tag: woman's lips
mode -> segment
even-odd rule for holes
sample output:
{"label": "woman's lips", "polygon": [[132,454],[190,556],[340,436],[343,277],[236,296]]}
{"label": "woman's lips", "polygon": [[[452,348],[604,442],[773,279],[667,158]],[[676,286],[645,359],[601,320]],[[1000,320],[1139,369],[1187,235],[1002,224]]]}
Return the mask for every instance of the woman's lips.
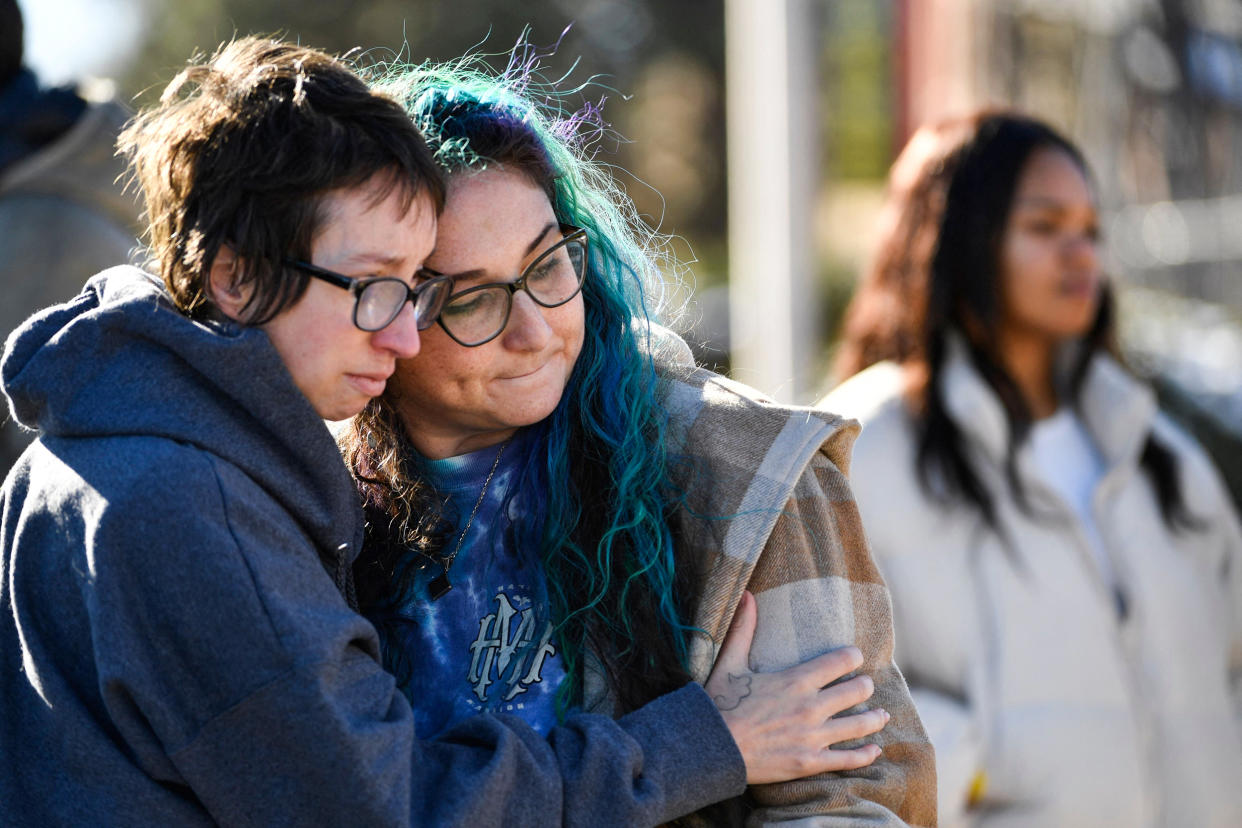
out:
{"label": "woman's lips", "polygon": [[1061,288],[1061,293],[1074,297],[1083,298],[1095,296],[1098,286],[1098,280],[1091,277],[1072,277],[1062,281]]}
{"label": "woman's lips", "polygon": [[370,375],[348,374],[347,379],[359,392],[368,397],[376,397],[381,395],[385,389],[388,375]]}
{"label": "woman's lips", "polygon": [[504,379],[513,380],[523,379],[530,377],[536,374],[546,367],[548,363],[546,362],[525,372],[511,375],[502,378]]}

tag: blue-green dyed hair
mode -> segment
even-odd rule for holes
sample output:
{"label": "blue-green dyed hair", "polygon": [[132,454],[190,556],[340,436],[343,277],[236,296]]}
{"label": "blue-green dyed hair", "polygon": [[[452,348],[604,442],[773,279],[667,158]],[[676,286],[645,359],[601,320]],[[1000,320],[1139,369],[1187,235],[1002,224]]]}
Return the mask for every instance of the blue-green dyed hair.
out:
{"label": "blue-green dyed hair", "polygon": [[[661,249],[660,239],[643,225],[605,167],[588,158],[588,147],[605,128],[595,104],[567,114],[549,85],[537,81],[538,54],[519,43],[505,72],[492,72],[478,59],[389,69],[373,85],[406,106],[447,177],[496,165],[525,174],[548,194],[558,220],[588,229],[590,254],[584,288],[585,342],[558,407],[533,433],[532,449],[517,484],[528,518],[518,537],[541,550],[557,637],[568,678],[561,689],[560,710],[579,699],[586,670],[601,670],[625,711],[687,682],[684,607],[692,594],[694,574],[676,566],[667,514],[677,499],[668,482],[665,442],[666,417],[661,406],[649,324],[661,299],[660,276],[652,251]],[[351,464],[388,484],[372,486],[366,496],[407,527],[395,545],[437,545],[435,527],[409,531],[418,521],[418,481],[383,481],[385,431],[400,433],[399,425],[381,400],[357,418]],[[357,572],[363,605],[393,608],[408,594],[410,577],[395,562],[375,566],[375,552],[367,551]],[[387,458],[400,465],[397,445]]]}

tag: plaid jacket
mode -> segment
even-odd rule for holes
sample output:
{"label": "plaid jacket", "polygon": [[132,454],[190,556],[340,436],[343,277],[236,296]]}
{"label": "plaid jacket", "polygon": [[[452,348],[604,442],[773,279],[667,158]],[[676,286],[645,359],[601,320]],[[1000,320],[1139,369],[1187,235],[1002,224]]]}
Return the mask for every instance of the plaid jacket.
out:
{"label": "plaid jacket", "polygon": [[893,716],[877,739],[884,752],[872,766],[854,771],[827,774],[787,783],[752,786],[731,817],[752,826],[798,820],[804,825],[935,825],[936,781],[932,746],[917,716],[906,682],[893,661],[893,625],[888,591],[870,555],[847,479],[849,453],[860,426],[823,411],[779,405],[749,388],[694,366],[683,344],[660,349],[656,365],[667,385],[673,479],[686,498],[673,517],[681,555],[694,555],[706,578],[690,624],[705,632],[691,643],[691,672],[696,680],[705,681],[745,588],[757,598],[759,621],[751,653],[752,668],[775,671],[852,643],[865,654],[862,671],[874,677],[875,693],[869,704],[881,706]]}

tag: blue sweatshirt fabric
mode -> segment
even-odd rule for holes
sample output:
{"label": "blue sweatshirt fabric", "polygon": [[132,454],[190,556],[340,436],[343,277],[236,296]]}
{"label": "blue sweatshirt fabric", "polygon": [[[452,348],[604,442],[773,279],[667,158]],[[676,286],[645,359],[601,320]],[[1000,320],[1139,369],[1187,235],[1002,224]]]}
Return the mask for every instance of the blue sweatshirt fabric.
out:
{"label": "blue sweatshirt fabric", "polygon": [[0,500],[0,825],[405,825],[409,824],[654,825],[742,791],[745,768],[723,722],[702,688],[692,684],[620,719],[575,715],[543,737],[518,718],[484,713],[464,720],[432,740],[415,740],[411,707],[379,665],[376,632],[343,598],[348,568],[359,547],[363,523],[351,482],[327,429],[297,389],[263,331],[189,320],[174,310],[154,279],[132,268],[116,268],[92,279],[78,298],[28,319],[6,342],[0,373],[14,418],[41,433],[5,480]]}

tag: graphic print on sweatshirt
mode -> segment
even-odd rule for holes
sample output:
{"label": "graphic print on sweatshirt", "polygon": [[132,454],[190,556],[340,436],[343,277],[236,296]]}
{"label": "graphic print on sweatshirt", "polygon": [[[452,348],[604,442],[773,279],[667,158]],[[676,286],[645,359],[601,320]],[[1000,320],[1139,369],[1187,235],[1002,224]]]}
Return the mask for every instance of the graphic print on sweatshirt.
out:
{"label": "graphic print on sweatshirt", "polygon": [[504,713],[525,710],[524,701],[518,700],[516,708],[511,703],[534,685],[542,683],[545,661],[558,653],[551,641],[553,629],[551,623],[539,615],[538,608],[530,598],[531,589],[511,584],[497,591],[495,597],[496,611],[480,620],[478,636],[470,645],[471,659],[467,679],[481,707],[494,699],[505,702]]}
{"label": "graphic print on sweatshirt", "polygon": [[[426,585],[443,570],[432,563],[421,573],[419,594],[402,606],[400,614],[411,621],[402,635],[405,663],[411,665],[409,680],[403,688],[413,708],[417,737],[429,738],[468,716],[483,712],[518,715],[543,735],[556,723],[555,696],[565,673],[553,632],[544,571],[534,555],[519,550],[512,519],[521,511],[521,496],[505,499],[524,452],[520,434],[508,444],[482,500],[478,498],[498,453],[496,446],[444,460],[419,459],[419,467],[449,499],[445,513],[459,528],[449,536],[444,554],[451,553],[468,521],[471,525],[449,572],[452,589],[434,602],[427,597]],[[476,502],[480,505],[472,522],[467,520]]]}

